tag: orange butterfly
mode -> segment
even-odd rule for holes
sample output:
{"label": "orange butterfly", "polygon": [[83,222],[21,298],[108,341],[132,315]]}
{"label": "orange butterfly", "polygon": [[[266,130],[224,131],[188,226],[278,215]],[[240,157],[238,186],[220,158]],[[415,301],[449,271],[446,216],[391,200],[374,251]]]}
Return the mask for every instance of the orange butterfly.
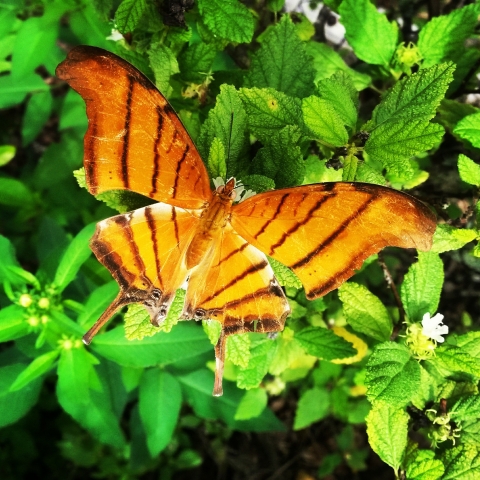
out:
{"label": "orange butterfly", "polygon": [[411,196],[381,186],[361,183],[324,183],[264,192],[235,205],[235,179],[212,191],[206,169],[193,142],[167,100],[141,72],[116,55],[95,47],[81,46],[73,49],[57,69],[57,76],[70,84],[85,100],[89,123],[84,142],[84,162],[88,189],[94,195],[109,190],[128,189],[159,202],[146,207],[99,222],[90,246],[98,259],[111,273],[120,286],[120,294],[83,338],[87,344],[117,310],[128,303],[143,303],[150,315],[152,324],[159,325],[164,321],[176,291],[188,278],[188,284],[182,318],[187,319],[213,319],[222,323],[222,332],[215,348],[216,364],[214,395],[221,395],[226,336],[236,333],[281,331],[291,308],[268,262],[266,254],[290,267],[304,284],[307,298],[314,299],[338,287],[360,267],[365,259],[387,245],[429,250],[435,226],[435,218],[427,207]]}

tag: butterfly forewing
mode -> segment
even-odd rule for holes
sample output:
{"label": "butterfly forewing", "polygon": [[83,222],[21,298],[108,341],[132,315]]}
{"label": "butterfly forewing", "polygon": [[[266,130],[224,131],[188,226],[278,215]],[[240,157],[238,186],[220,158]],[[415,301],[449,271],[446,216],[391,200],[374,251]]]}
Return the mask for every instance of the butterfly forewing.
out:
{"label": "butterfly forewing", "polygon": [[308,297],[313,298],[323,295],[336,288],[352,275],[362,264],[367,257],[387,246],[394,246],[427,250],[431,247],[431,241],[435,226],[435,218],[427,207],[411,196],[377,185],[354,183],[327,183],[262,193],[234,206],[232,213],[232,227],[246,240],[267,254],[293,269],[304,285]]}
{"label": "butterfly forewing", "polygon": [[146,77],[124,60],[109,52],[94,47],[82,46],[73,49],[68,56],[57,68],[56,75],[66,81],[82,96],[86,103],[89,123],[84,142],[84,162],[88,187],[92,194],[118,189],[128,189],[156,200],[185,208],[199,208],[211,198],[209,179],[204,165],[195,146],[177,116],[164,97]]}

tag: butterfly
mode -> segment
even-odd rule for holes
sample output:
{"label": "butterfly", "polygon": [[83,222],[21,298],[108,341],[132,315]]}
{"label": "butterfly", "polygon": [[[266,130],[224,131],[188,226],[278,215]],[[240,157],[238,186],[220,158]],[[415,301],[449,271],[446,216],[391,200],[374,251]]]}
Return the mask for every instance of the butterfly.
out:
{"label": "butterfly", "polygon": [[157,202],[148,206],[98,222],[90,248],[119,284],[120,293],[83,338],[86,345],[120,307],[133,303],[142,303],[149,312],[152,324],[159,326],[165,320],[176,292],[188,279],[182,319],[213,319],[221,323],[222,330],[215,348],[216,364],[213,395],[221,395],[226,338],[235,333],[281,331],[290,310],[288,301],[268,262],[267,255],[281,262],[294,271],[303,284],[308,299],[314,299],[334,290],[355,273],[366,258],[387,246],[430,250],[436,218],[423,203],[409,195],[381,186],[371,184],[338,182],[314,184],[263,192],[234,205],[236,181],[232,178],[224,185],[212,190],[206,168],[192,140],[167,100],[143,74],[123,59],[107,51],[92,46],[80,46],[71,50],[66,58],[57,68],[56,74],[81,95],[86,103],[88,127],[84,140],[84,165],[88,190],[95,195],[110,190],[130,190]]}

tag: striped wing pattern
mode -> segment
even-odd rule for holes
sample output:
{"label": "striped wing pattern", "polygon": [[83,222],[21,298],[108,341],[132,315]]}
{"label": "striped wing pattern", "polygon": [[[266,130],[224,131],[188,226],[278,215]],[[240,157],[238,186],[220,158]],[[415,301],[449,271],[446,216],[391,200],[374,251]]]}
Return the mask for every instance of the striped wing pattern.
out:
{"label": "striped wing pattern", "polygon": [[232,213],[232,226],[244,239],[262,251],[293,269],[305,287],[307,298],[312,299],[321,296],[338,287],[354,273],[369,256],[388,246],[429,250],[435,228],[435,218],[428,208],[415,198],[392,189],[370,184],[337,182],[304,186],[262,193],[234,206]]}
{"label": "striped wing pattern", "polygon": [[185,208],[198,208],[211,199],[210,183],[206,169],[196,148],[176,114],[163,96],[149,80],[135,68],[118,56],[96,47],[80,46],[72,50],[66,60],[57,67],[56,75],[65,81],[84,98],[87,107],[88,127],[84,141],[84,163],[89,191],[95,195],[107,190],[126,189],[139,193],[158,201]]}

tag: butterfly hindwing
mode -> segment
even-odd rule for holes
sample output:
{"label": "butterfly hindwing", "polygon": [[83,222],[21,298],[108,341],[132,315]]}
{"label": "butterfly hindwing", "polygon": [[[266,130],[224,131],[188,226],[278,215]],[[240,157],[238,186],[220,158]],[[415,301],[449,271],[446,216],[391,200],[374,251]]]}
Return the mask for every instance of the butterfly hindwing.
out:
{"label": "butterfly hindwing", "polygon": [[58,66],[56,72],[58,77],[68,82],[84,99],[87,107],[88,127],[84,141],[84,163],[88,188],[93,195],[109,190],[127,189],[159,201],[186,208],[199,208],[211,198],[210,184],[206,169],[194,144],[174,111],[165,98],[147,78],[127,62],[112,53],[95,47],[81,46],[73,49],[65,61]]}
{"label": "butterfly hindwing", "polygon": [[377,185],[357,183],[336,182],[304,186],[259,194],[233,207],[231,223],[234,229],[251,244],[292,269],[303,283],[308,298],[312,299],[321,296],[338,287],[360,267],[365,259],[387,246],[394,246],[427,250],[431,247],[431,241],[435,226],[434,216],[424,204],[409,195]]}

